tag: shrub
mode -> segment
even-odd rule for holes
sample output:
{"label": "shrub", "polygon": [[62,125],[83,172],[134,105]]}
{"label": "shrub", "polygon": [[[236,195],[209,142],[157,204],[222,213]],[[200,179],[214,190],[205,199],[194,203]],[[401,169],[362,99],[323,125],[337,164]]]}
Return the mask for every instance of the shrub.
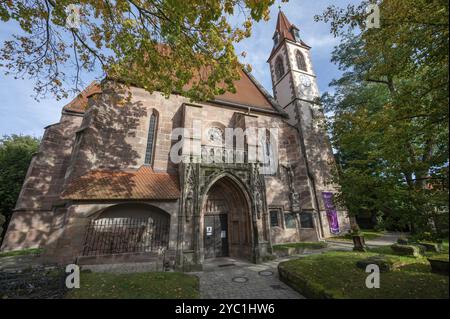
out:
{"label": "shrub", "polygon": [[433,272],[445,274],[449,275],[449,256],[447,255],[443,255],[439,256],[436,256],[431,258],[427,258],[430,263]]}
{"label": "shrub", "polygon": [[411,240],[414,241],[418,242],[421,241],[434,242],[439,239],[439,237],[437,233],[426,232],[422,232],[411,236]]}
{"label": "shrub", "polygon": [[409,256],[418,257],[422,254],[420,254],[420,250],[418,247],[410,245],[404,245],[394,244],[390,246],[392,247],[391,248],[396,254],[404,256]]}
{"label": "shrub", "polygon": [[419,246],[420,245],[424,247],[426,251],[433,252],[440,252],[440,249],[439,244],[431,242],[419,242]]}

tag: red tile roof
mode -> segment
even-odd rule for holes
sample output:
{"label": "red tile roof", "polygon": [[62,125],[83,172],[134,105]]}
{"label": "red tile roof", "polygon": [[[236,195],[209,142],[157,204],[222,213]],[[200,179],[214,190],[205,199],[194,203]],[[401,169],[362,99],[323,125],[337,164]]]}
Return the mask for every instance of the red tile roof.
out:
{"label": "red tile roof", "polygon": [[68,104],[64,106],[63,110],[78,113],[84,113],[87,107],[88,103],[88,97],[92,95],[97,93],[101,93],[102,91],[100,86],[99,83],[94,81],[87,87],[76,97],[69,103]]}
{"label": "red tile roof", "polygon": [[290,22],[284,13],[280,10],[278,15],[276,27],[276,31],[279,35],[279,39],[278,44],[274,46],[270,55],[269,60],[273,55],[278,48],[285,39],[295,42],[299,42],[304,46],[308,48],[310,48],[304,41],[300,39],[296,40],[292,32],[293,27],[294,28],[298,29],[296,26],[291,23]]}
{"label": "red tile roof", "polygon": [[280,42],[284,39],[288,39],[292,41],[296,41],[291,31],[292,26],[293,26],[283,12],[280,10],[279,12],[277,21],[276,30],[280,36],[279,42]]}
{"label": "red tile roof", "polygon": [[222,95],[214,97],[218,100],[245,105],[260,107],[260,108],[273,109],[271,103],[266,95],[264,94],[247,74],[246,72],[240,70],[240,79],[234,82],[236,93],[227,92]]}
{"label": "red tile roof", "polygon": [[131,171],[120,171],[94,170],[79,178],[72,180],[61,196],[62,199],[78,200],[115,200],[122,199],[175,200],[180,197],[180,192],[178,176],[166,173],[156,173],[149,167],[143,166],[137,170]]}

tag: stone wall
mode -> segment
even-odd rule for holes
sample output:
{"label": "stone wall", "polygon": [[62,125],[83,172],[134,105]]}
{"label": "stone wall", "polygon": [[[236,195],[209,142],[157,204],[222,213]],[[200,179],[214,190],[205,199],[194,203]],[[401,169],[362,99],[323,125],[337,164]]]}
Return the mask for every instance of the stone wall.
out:
{"label": "stone wall", "polygon": [[[95,169],[119,170],[124,169],[136,169],[144,164],[150,116],[155,111],[158,115],[157,133],[153,169],[158,172],[179,172],[178,164],[170,161],[170,149],[178,140],[172,140],[172,129],[180,127],[192,128],[194,121],[201,121],[204,132],[208,127],[233,128],[239,127],[244,130],[251,127],[279,129],[278,146],[279,163],[278,170],[265,178],[267,207],[282,207],[284,212],[291,212],[293,208],[292,193],[297,193],[301,210],[312,210],[314,206],[302,151],[299,146],[301,142],[297,128],[288,123],[282,116],[210,103],[194,105],[184,98],[174,95],[167,99],[159,93],[150,94],[143,89],[131,88],[129,92],[122,92],[107,82],[102,93],[88,99],[89,107],[84,116],[64,113],[60,122],[47,128],[38,154],[34,157],[25,180],[10,227],[2,247],[3,250],[43,246],[48,246],[51,255],[67,260],[77,256],[84,237],[83,232],[90,212],[110,204],[75,204],[60,202],[59,194],[71,180]],[[319,191],[328,190],[330,150],[326,140],[319,134],[309,134],[306,138],[306,143]],[[275,242],[314,240],[314,231],[299,229],[295,230],[281,228],[270,233]],[[190,243],[193,231],[188,224],[177,230],[180,205],[177,201],[164,209],[172,216],[171,223],[177,226],[171,230],[171,236],[177,236],[180,230],[185,233],[185,243]],[[254,146],[259,147],[255,138],[247,137],[247,142]],[[178,238],[173,237],[170,246],[175,249]],[[198,141],[202,144],[208,143],[205,135]],[[262,243],[267,238],[260,234]],[[127,93],[131,93],[131,99],[127,99]],[[258,223],[267,223],[267,215],[265,220]]]}
{"label": "stone wall", "polygon": [[64,176],[70,161],[75,134],[81,123],[82,117],[78,115],[63,112],[60,122],[46,128],[39,150],[33,157],[16,204],[16,207],[1,247],[1,251],[40,247],[46,244],[51,236],[53,225],[58,222],[54,219],[58,214],[54,206],[58,201],[64,182]]}
{"label": "stone wall", "polygon": [[[57,262],[62,264],[74,262],[82,255],[87,226],[92,219],[101,216],[101,212],[107,208],[123,204],[130,203],[125,201],[119,201],[107,203],[75,203],[69,206],[65,214],[64,221],[60,227],[60,231],[53,237],[51,242],[47,245],[44,257],[48,260]],[[138,203],[148,205],[149,213],[153,207],[157,207],[170,215],[169,251],[174,252],[177,248],[178,220],[177,216],[179,201],[143,201]]]}

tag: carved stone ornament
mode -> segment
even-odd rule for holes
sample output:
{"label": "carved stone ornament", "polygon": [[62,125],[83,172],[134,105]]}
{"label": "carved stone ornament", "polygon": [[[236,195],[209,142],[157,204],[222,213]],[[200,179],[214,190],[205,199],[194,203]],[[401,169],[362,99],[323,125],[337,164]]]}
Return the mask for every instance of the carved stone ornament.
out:
{"label": "carved stone ornament", "polygon": [[190,222],[191,219],[194,213],[195,201],[194,194],[194,190],[197,183],[196,182],[196,176],[194,168],[194,164],[189,163],[187,165],[186,163],[185,176],[185,189],[184,193],[185,195],[184,206],[185,210],[186,222]]}

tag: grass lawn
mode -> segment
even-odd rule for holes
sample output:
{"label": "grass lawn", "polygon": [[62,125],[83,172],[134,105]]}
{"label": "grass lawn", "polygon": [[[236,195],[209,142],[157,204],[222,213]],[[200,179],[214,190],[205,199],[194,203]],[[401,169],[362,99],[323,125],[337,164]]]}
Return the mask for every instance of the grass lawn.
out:
{"label": "grass lawn", "polygon": [[6,252],[0,252],[0,258],[3,257],[18,256],[35,254],[36,255],[42,253],[42,249],[40,248],[31,248],[29,249],[25,249],[12,251]]}
{"label": "grass lawn", "polygon": [[327,247],[327,243],[323,242],[302,242],[298,243],[293,243],[283,244],[273,245],[273,249],[276,250],[283,250],[289,248],[301,248],[318,249],[322,249]]}
{"label": "grass lawn", "polygon": [[[373,240],[381,236],[385,233],[384,231],[366,230],[360,230],[360,232],[364,235],[364,239],[367,240]],[[339,236],[329,238],[330,240],[347,241],[353,241],[352,236],[351,234],[347,234]]]}
{"label": "grass lawn", "polygon": [[67,293],[66,298],[73,299],[197,299],[199,296],[199,282],[198,277],[181,273],[173,272],[134,273],[128,274],[102,273],[81,272],[80,281],[80,288],[71,290]]}
{"label": "grass lawn", "polygon": [[[449,298],[449,276],[432,273],[430,265],[424,257],[416,258],[393,255],[389,247],[381,247],[366,253],[356,252],[328,252],[323,254],[310,256],[285,262],[280,264],[280,274],[286,282],[308,298],[318,298],[383,299]],[[368,289],[365,285],[365,281],[368,275],[364,270],[356,267],[356,262],[359,260],[382,253],[403,265],[396,270],[380,274],[380,289]]]}

